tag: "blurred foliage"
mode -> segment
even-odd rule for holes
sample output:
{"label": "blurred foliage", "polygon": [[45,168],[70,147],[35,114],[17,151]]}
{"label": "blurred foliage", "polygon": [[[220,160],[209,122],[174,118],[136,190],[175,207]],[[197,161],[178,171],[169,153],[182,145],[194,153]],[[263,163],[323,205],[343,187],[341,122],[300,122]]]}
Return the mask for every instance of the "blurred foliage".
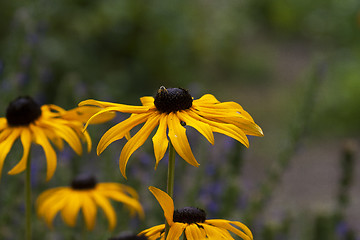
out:
{"label": "blurred foliage", "polygon": [[[262,126],[275,126],[274,134],[265,135],[270,138],[276,137],[287,140],[285,145],[268,145],[267,149],[276,149],[280,156],[271,156],[275,170],[265,173],[263,188],[256,193],[267,197],[254,202],[243,183],[244,165],[248,157],[242,147],[227,139],[219,138],[212,149],[195,136],[189,137],[195,155],[208,161],[198,169],[190,168],[178,161],[179,175],[175,189],[181,198],[174,199],[177,205],[187,205],[197,200],[200,207],[206,208],[210,217],[242,219],[252,203],[256,205],[251,217],[253,221],[251,226],[257,239],[355,239],[355,233],[349,226],[344,213],[349,203],[349,193],[352,183],[339,181],[338,209],[331,213],[312,212],[303,217],[288,215],[279,222],[264,223],[261,214],[299,145],[300,138],[305,130],[309,136],[338,136],[355,137],[359,136],[360,100],[360,2],[356,0],[259,0],[197,1],[91,0],[33,0],[0,1],[0,112],[4,115],[8,102],[20,95],[33,95],[40,103],[54,103],[65,108],[72,108],[79,102],[88,98],[133,104],[138,104],[140,96],[153,94],[159,86],[190,88],[194,97],[209,92],[225,98],[242,98],[258,116],[256,120]],[[34,149],[34,196],[46,188],[68,184],[72,177],[82,171],[95,171],[100,181],[124,181],[117,169],[117,161],[124,140],[97,158],[95,152],[79,158],[69,150],[59,154],[59,165],[53,181],[44,182],[44,164],[41,151]],[[153,185],[164,188],[165,159],[161,162],[157,171],[152,171],[154,164],[150,140],[134,156],[128,170],[134,177],[126,183],[137,189],[143,199],[148,216],[145,223],[120,217],[118,231],[133,229],[139,230],[162,222],[160,206],[150,197],[146,186]],[[23,221],[22,188],[21,175],[11,176],[3,174],[0,184],[1,195],[0,204],[0,239],[20,239],[22,232],[17,230]],[[34,235],[41,239],[74,239],[82,234],[81,225],[73,231],[56,218],[56,231],[45,232],[45,224],[34,220]],[[304,90],[313,79],[314,65],[320,64],[324,70],[319,88],[312,97]],[[87,239],[105,239],[111,235],[106,230],[106,221],[100,217],[96,232]],[[19,160],[19,145],[5,161],[4,172]],[[95,143],[112,123],[89,129]],[[352,169],[354,162],[344,162],[340,169]],[[313,108],[313,115],[309,115],[306,106]],[[122,209],[118,209],[119,215],[128,215]],[[290,121],[290,131],[283,125]],[[301,122],[301,113],[308,118]],[[340,203],[340,198],[348,201]],[[308,97],[313,101],[306,103]]]}

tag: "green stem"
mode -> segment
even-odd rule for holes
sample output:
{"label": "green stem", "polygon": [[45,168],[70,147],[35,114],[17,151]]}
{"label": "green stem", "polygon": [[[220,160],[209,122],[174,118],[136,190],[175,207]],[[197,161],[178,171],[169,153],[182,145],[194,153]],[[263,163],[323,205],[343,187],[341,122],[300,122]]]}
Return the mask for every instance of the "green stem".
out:
{"label": "green stem", "polygon": [[[169,156],[168,167],[167,186],[167,191],[168,195],[172,198],[173,197],[174,185],[175,166],[175,150],[173,146],[170,141],[169,146]],[[166,238],[169,230],[169,226],[166,220],[165,221],[165,240]]]}
{"label": "green stem", "polygon": [[31,209],[32,205],[31,198],[31,161],[29,157],[28,159],[26,168],[25,187],[25,200],[26,218],[25,235],[25,239],[27,240],[31,240],[31,234],[32,236],[31,229],[31,217],[32,213]]}

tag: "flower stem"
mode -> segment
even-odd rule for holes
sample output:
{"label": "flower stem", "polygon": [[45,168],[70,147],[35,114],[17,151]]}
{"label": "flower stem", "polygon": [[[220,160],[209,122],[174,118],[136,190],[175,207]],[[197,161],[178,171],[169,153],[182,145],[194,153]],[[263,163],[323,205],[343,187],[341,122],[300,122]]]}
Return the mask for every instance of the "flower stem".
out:
{"label": "flower stem", "polygon": [[[168,195],[172,198],[173,197],[174,185],[175,166],[175,150],[173,146],[170,141],[169,146],[169,156],[168,167],[167,186],[167,191]],[[166,220],[165,221],[165,240],[166,238],[169,230],[169,226]]]}
{"label": "flower stem", "polygon": [[25,202],[26,216],[25,235],[25,239],[27,240],[31,240],[32,235],[31,230],[31,217],[32,213],[31,209],[32,205],[31,196],[31,161],[29,157],[28,159],[26,168],[25,185]]}

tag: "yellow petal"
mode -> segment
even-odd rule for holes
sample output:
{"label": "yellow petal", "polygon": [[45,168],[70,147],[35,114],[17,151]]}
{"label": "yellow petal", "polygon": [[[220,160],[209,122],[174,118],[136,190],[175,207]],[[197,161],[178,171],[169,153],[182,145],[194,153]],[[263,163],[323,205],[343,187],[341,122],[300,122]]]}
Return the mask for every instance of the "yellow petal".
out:
{"label": "yellow petal", "polygon": [[137,235],[139,236],[144,235],[149,238],[147,239],[152,239],[152,236],[155,240],[156,239],[160,238],[161,234],[162,233],[163,233],[165,228],[165,224],[160,224],[162,225],[158,225],[145,230],[144,230]]}
{"label": "yellow petal", "polygon": [[135,199],[130,197],[123,193],[118,191],[106,190],[100,192],[105,196],[110,198],[114,200],[122,203],[126,205],[129,209],[134,210],[139,214],[139,216],[143,218],[144,216],[144,212],[141,205],[138,200]]}
{"label": "yellow petal", "polygon": [[96,203],[104,212],[108,220],[109,224],[109,230],[111,230],[115,227],[116,223],[116,215],[114,210],[107,198],[106,198],[100,194],[99,195],[96,191],[92,191],[91,193],[93,198]]}
{"label": "yellow petal", "polygon": [[23,154],[22,158],[18,163],[18,164],[11,169],[8,173],[8,174],[12,175],[17,174],[25,170],[27,165],[28,158],[31,144],[31,134],[28,128],[23,128],[23,129],[20,136],[23,148]]}
{"label": "yellow petal", "polygon": [[37,213],[39,216],[43,214],[44,210],[47,210],[42,208],[46,201],[47,201],[53,196],[62,191],[64,191],[65,187],[58,187],[56,188],[49,189],[41,193],[36,200],[36,202],[35,204],[37,209]]}
{"label": "yellow petal", "polygon": [[186,237],[188,240],[192,240],[205,239],[206,236],[203,231],[202,233],[200,229],[197,224],[191,224],[187,226],[185,230]]}
{"label": "yellow petal", "polygon": [[219,102],[213,95],[209,94],[206,94],[204,95],[200,98],[196,100],[194,100],[194,104],[201,103],[219,103]]}
{"label": "yellow petal", "polygon": [[263,134],[262,130],[252,119],[248,113],[244,111],[238,112],[238,110],[236,109],[222,109],[210,108],[196,107],[197,112],[196,110],[195,112],[199,115],[210,120],[215,120],[219,122],[233,124],[238,127],[242,129],[247,135],[262,136],[263,136]]}
{"label": "yellow petal", "polygon": [[213,225],[213,226],[226,229],[241,237],[242,239],[247,240],[252,240],[253,238],[251,231],[243,224],[239,222],[236,222],[236,225],[241,228],[242,231],[232,226],[233,222],[227,220],[217,219],[213,219],[209,220],[206,220],[206,223]]}
{"label": "yellow petal", "polygon": [[0,118],[0,131],[5,130],[3,129],[8,128],[7,119],[3,117],[4,118]]}
{"label": "yellow petal", "polygon": [[149,110],[149,106],[137,106],[121,104],[105,102],[101,101],[92,100],[90,99],[91,100],[86,100],[79,103],[79,106],[91,105],[106,108],[113,109],[111,110],[125,113],[144,113],[148,111]]}
{"label": "yellow petal", "polygon": [[141,97],[140,100],[143,106],[154,106],[154,98],[150,96],[144,96],[146,97]]}
{"label": "yellow petal", "polygon": [[200,116],[195,112],[190,110],[189,115],[192,117],[200,121],[202,121],[206,123],[211,127],[213,132],[216,132],[221,133],[235,139],[243,144],[247,147],[249,147],[249,143],[247,138],[244,132],[239,128],[234,125],[225,123],[221,123],[209,120]]}
{"label": "yellow petal", "polygon": [[92,141],[90,136],[88,132],[86,131],[83,132],[83,133],[85,137],[85,140],[87,144],[87,151],[90,152],[92,147]]}
{"label": "yellow petal", "polygon": [[46,178],[48,182],[52,177],[56,169],[57,163],[57,157],[55,152],[48,140],[42,129],[33,125],[30,125],[31,131],[32,131],[34,136],[35,136],[35,140],[37,144],[41,145],[45,153],[47,164],[47,176]]}
{"label": "yellow petal", "polygon": [[76,224],[77,216],[81,206],[82,206],[82,192],[79,192],[79,193],[73,190],[68,194],[68,196],[66,202],[66,203],[62,209],[61,211],[61,215],[66,224],[72,227],[74,227]]}
{"label": "yellow petal", "polygon": [[119,163],[120,170],[123,176],[126,178],[126,174],[125,172],[127,163],[131,154],[139,148],[146,140],[150,134],[153,130],[158,124],[160,116],[156,112],[155,114],[151,115],[141,129],[127,142],[121,152]]}
{"label": "yellow petal", "polygon": [[222,239],[227,240],[234,240],[234,239],[226,229],[221,228],[206,224],[201,224],[201,225],[206,233],[207,238],[205,239],[216,240]]}
{"label": "yellow petal", "polygon": [[107,107],[109,108],[105,108],[99,111],[90,117],[86,123],[84,127],[84,129],[88,129],[87,128],[90,123],[92,124],[92,123],[97,121],[96,119],[100,117],[100,115],[105,114],[110,114],[108,113],[116,111],[117,108],[113,107]]}
{"label": "yellow petal", "polygon": [[163,191],[155,187],[150,186],[149,189],[155,197],[164,211],[164,215],[167,221],[170,226],[173,224],[173,220],[174,206],[172,198],[166,193]]}
{"label": "yellow petal", "polygon": [[132,115],[127,119],[117,124],[111,128],[103,135],[98,144],[97,149],[97,154],[99,155],[113,142],[122,138],[134,127],[146,121],[150,115],[151,114],[135,114],[137,115]]}
{"label": "yellow petal", "polygon": [[51,229],[53,220],[56,215],[63,207],[66,203],[66,201],[69,195],[69,189],[62,187],[61,188],[57,188],[49,190],[40,195],[37,201],[36,202],[37,208],[37,212],[38,216],[44,218],[44,219],[49,227],[50,227]]}
{"label": "yellow petal", "polygon": [[[88,121],[91,116],[102,110],[102,108],[94,106],[81,106],[67,111],[62,114],[62,119],[81,121],[79,122],[85,123]],[[111,120],[116,116],[116,112],[107,112],[96,118],[92,121],[92,124],[97,124],[106,122]]]}
{"label": "yellow petal", "polygon": [[13,134],[14,129],[20,129],[18,128],[7,128],[3,130],[0,134],[0,143],[6,139],[12,132]]}
{"label": "yellow petal", "polygon": [[167,125],[167,115],[164,113],[163,113],[160,118],[160,123],[155,135],[154,135],[152,139],[154,148],[154,152],[156,160],[155,169],[157,168],[159,161],[163,158],[166,151],[168,147],[168,143],[169,143],[166,135]]}
{"label": "yellow petal", "polygon": [[95,224],[97,212],[97,208],[94,201],[93,200],[89,195],[85,194],[84,195],[82,201],[82,210],[86,225],[88,230],[93,230]]}
{"label": "yellow petal", "polygon": [[175,222],[170,228],[166,239],[169,240],[178,240],[182,234],[187,224]]}
{"label": "yellow petal", "polygon": [[169,131],[168,135],[177,153],[186,161],[190,164],[194,166],[198,167],[199,165],[194,156],[191,150],[188,140],[186,136],[186,130],[180,123],[180,119],[174,113],[170,113],[168,117],[168,121]]}
{"label": "yellow petal", "polygon": [[75,131],[71,128],[67,126],[57,122],[58,121],[53,120],[53,122],[49,121],[41,121],[40,125],[48,129],[55,131],[55,134],[65,140],[69,145],[78,155],[82,155],[82,146],[79,138]]}
{"label": "yellow petal", "polygon": [[13,145],[15,141],[19,136],[21,133],[22,128],[13,128],[13,130],[9,136],[4,140],[0,143],[0,178],[1,176],[2,170],[5,159]]}
{"label": "yellow petal", "polygon": [[132,188],[126,185],[121,184],[117,183],[110,182],[108,183],[101,183],[97,184],[97,189],[105,191],[110,190],[123,192],[130,195],[131,196],[136,199],[139,199],[139,197],[135,189]]}
{"label": "yellow petal", "polygon": [[189,116],[188,113],[190,111],[181,111],[177,113],[177,115],[180,120],[184,121],[186,124],[194,128],[200,133],[212,144],[214,144],[214,137],[210,126],[207,124],[203,122],[197,120]]}

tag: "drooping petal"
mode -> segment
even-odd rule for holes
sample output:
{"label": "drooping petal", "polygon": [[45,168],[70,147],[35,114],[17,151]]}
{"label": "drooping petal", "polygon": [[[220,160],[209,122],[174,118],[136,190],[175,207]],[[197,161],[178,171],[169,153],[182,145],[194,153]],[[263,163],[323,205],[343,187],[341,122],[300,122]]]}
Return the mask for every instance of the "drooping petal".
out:
{"label": "drooping petal", "polygon": [[21,134],[22,128],[13,128],[13,130],[9,136],[4,140],[0,143],[0,178],[1,176],[2,170],[5,159],[7,156],[15,141],[19,136]]}
{"label": "drooping petal", "polygon": [[201,224],[201,227],[203,227],[206,233],[207,239],[214,240],[222,239],[227,240],[234,240],[234,239],[229,232],[225,229],[221,228],[206,224]]}
{"label": "drooping petal", "polygon": [[69,145],[78,155],[82,155],[82,146],[79,138],[75,131],[71,128],[63,124],[61,124],[54,120],[52,122],[43,120],[39,125],[40,125],[48,129],[55,131],[55,134],[65,140]]}
{"label": "drooping petal", "polygon": [[187,110],[186,112],[180,111],[181,112],[177,112],[177,117],[178,115],[179,119],[183,121],[188,125],[194,128],[200,133],[212,144],[214,144],[214,137],[211,128],[208,124],[205,123],[192,118],[188,115]]}
{"label": "drooping petal", "polygon": [[37,211],[37,212],[40,216],[41,211],[42,210],[40,210],[44,203],[46,201],[55,193],[60,191],[64,189],[64,187],[59,187],[55,188],[49,189],[45,191],[40,194],[36,201]]}
{"label": "drooping petal", "polygon": [[105,196],[106,196],[114,200],[122,203],[126,205],[131,209],[136,211],[139,215],[139,216],[143,218],[144,216],[144,212],[140,203],[135,199],[130,197],[123,193],[119,191],[105,190],[101,191],[100,191],[104,197]]}
{"label": "drooping petal", "polygon": [[145,230],[144,230],[138,234],[139,236],[144,235],[150,239],[152,239],[152,236],[155,240],[156,239],[160,238],[161,234],[163,233],[165,228],[165,224],[160,224],[162,225],[158,225]]}
{"label": "drooping petal", "polygon": [[233,124],[238,127],[242,129],[247,135],[263,136],[262,129],[253,121],[251,117],[246,111],[242,110],[239,113],[237,109],[229,109],[223,108],[225,109],[211,108],[206,108],[198,106],[195,112],[199,115],[210,120],[215,120],[219,122]]}
{"label": "drooping petal", "polygon": [[189,224],[186,228],[185,230],[186,238],[189,240],[205,239],[206,235],[202,232],[198,226],[199,225],[193,224]]}
{"label": "drooping petal", "polygon": [[66,203],[67,198],[69,195],[69,191],[67,188],[59,187],[61,188],[52,189],[48,191],[47,191],[40,195],[36,203],[37,207],[37,214],[44,219],[49,227],[52,228],[52,224],[53,220],[56,215],[63,207]]}
{"label": "drooping petal", "polygon": [[149,189],[155,197],[164,211],[164,215],[169,225],[171,226],[173,223],[174,204],[172,199],[168,194],[161,190],[155,187],[151,186],[150,185]]}
{"label": "drooping petal", "polygon": [[138,149],[146,140],[155,127],[157,126],[159,121],[160,115],[156,113],[152,114],[154,115],[151,115],[141,129],[126,143],[121,152],[119,163],[120,170],[123,176],[126,178],[126,174],[125,171],[128,160],[132,153]]}
{"label": "drooping petal", "polygon": [[90,117],[86,123],[84,127],[84,130],[87,129],[87,128],[90,123],[91,125],[94,120],[94,122],[98,121],[96,119],[101,117],[102,114],[108,114],[115,111],[116,108],[114,107],[109,107],[99,111]]}
{"label": "drooping petal", "polygon": [[77,216],[82,205],[83,194],[80,192],[72,191],[68,194],[66,203],[64,206],[61,211],[61,215],[66,224],[72,227],[76,225]]}
{"label": "drooping petal", "polygon": [[159,162],[164,156],[168,147],[168,145],[169,141],[168,141],[166,133],[167,127],[167,116],[164,112],[160,117],[160,122],[157,130],[155,135],[153,136],[152,140],[153,142],[154,152],[156,160],[155,169],[157,168]]}
{"label": "drooping petal", "polygon": [[81,102],[77,105],[81,106],[85,106],[87,105],[89,106],[94,105],[92,106],[97,106],[105,108],[111,108],[113,112],[114,111],[126,113],[144,113],[149,110],[149,106],[137,106],[129,105],[100,101],[90,99]]}
{"label": "drooping petal", "polygon": [[134,188],[122,184],[109,182],[107,183],[101,183],[97,184],[97,189],[102,190],[100,191],[105,191],[109,190],[123,192],[128,194],[134,198],[137,199],[139,199],[139,196],[135,189],[132,189]]}
{"label": "drooping petal", "polygon": [[91,197],[87,194],[84,194],[83,198],[82,199],[82,210],[86,225],[88,230],[93,230],[95,224],[97,212],[97,208],[95,203]]}
{"label": "drooping petal", "polygon": [[247,138],[244,132],[239,128],[231,124],[215,122],[216,121],[211,121],[198,115],[197,114],[197,113],[193,111],[189,111],[189,115],[194,118],[200,121],[202,121],[210,125],[212,129],[213,132],[216,132],[221,133],[235,139],[243,144],[247,147],[249,147],[249,143]]}
{"label": "drooping petal", "polygon": [[241,230],[237,229],[230,224],[234,224],[235,221],[231,221],[220,219],[212,219],[210,220],[206,220],[206,223],[210,224],[216,227],[223,228],[228,230],[239,236],[245,240],[252,240],[253,238],[253,236],[251,232],[248,228],[248,227],[243,224],[239,222],[236,222],[236,226],[240,227]]}
{"label": "drooping petal", "polygon": [[[79,121],[83,123],[85,123],[89,120],[91,116],[102,110],[102,108],[94,106],[82,106],[66,111],[61,115],[63,119]],[[102,114],[96,118],[92,120],[92,124],[97,124],[106,122],[111,120],[116,116],[116,112],[108,112]]]}
{"label": "drooping petal", "polygon": [[132,115],[127,119],[117,124],[111,128],[103,135],[98,144],[97,149],[97,154],[100,155],[111,143],[124,137],[131,129],[140,124],[144,122],[149,118],[150,114],[148,113],[146,114],[140,114]]}
{"label": "drooping petal", "polygon": [[166,240],[175,240],[179,239],[183,232],[187,224],[175,222],[170,228],[167,236]]}
{"label": "drooping petal", "polygon": [[45,134],[42,129],[36,126],[31,124],[30,127],[32,132],[35,137],[35,142],[40,145],[41,145],[45,153],[47,164],[47,176],[46,178],[48,182],[52,177],[56,169],[57,163],[57,157],[55,152],[53,148],[49,142]]}
{"label": "drooping petal", "polygon": [[28,128],[24,128],[22,129],[20,138],[22,143],[23,149],[23,155],[21,159],[21,160],[7,173],[11,175],[17,174],[25,170],[27,165],[28,158],[31,144],[31,140],[32,140],[30,131]]}
{"label": "drooping petal", "polygon": [[174,113],[170,113],[168,117],[168,121],[169,131],[168,135],[177,153],[186,161],[190,164],[197,167],[200,165],[196,160],[191,150],[186,134],[186,130],[180,123],[180,119]]}
{"label": "drooping petal", "polygon": [[95,191],[92,191],[92,196],[97,205],[103,210],[108,220],[109,224],[109,230],[112,230],[116,225],[116,216],[115,212],[108,199],[103,196]]}
{"label": "drooping petal", "polygon": [[85,130],[83,133],[85,137],[85,140],[87,144],[87,151],[90,152],[92,148],[92,141],[90,136],[88,132]]}

